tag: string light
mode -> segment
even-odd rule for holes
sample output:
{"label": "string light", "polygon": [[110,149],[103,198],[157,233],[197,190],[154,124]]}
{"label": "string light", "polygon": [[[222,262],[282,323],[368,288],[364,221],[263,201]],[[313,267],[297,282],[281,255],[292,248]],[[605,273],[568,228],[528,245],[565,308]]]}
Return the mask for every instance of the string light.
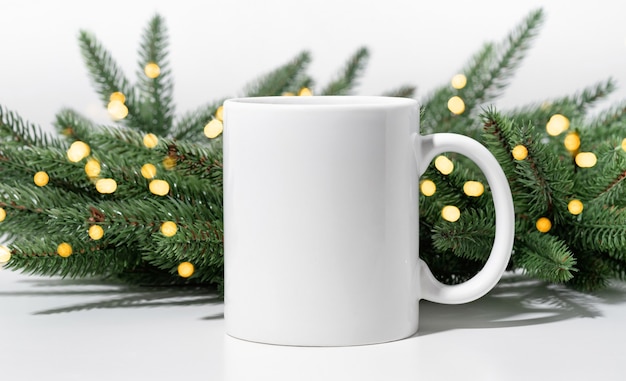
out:
{"label": "string light", "polygon": [[126,98],[124,94],[120,92],[114,92],[110,95],[109,100],[110,102],[115,101],[122,102],[120,103],[125,103]]}
{"label": "string light", "polygon": [[65,258],[69,257],[73,252],[72,246],[68,243],[64,242],[60,244],[59,244],[57,248],[57,254],[62,257]]}
{"label": "string light", "polygon": [[215,118],[205,125],[204,130],[204,132],[205,136],[211,139],[215,138],[221,134],[223,130],[223,124],[219,119]]}
{"label": "string light", "polygon": [[223,122],[223,106],[219,106],[216,111],[215,116],[215,118],[222,122]]}
{"label": "string light", "polygon": [[575,132],[567,134],[564,140],[564,145],[567,150],[571,152],[577,151],[580,147],[581,143],[579,135]]}
{"label": "string light", "polygon": [[170,170],[176,167],[177,161],[176,157],[172,156],[167,156],[162,162],[163,165],[166,170]]}
{"label": "string light", "polygon": [[591,152],[581,152],[576,155],[575,160],[576,163],[579,167],[584,168],[590,168],[596,165],[597,161],[597,158],[595,154]]}
{"label": "string light", "polygon": [[473,197],[477,197],[481,196],[484,192],[484,186],[481,182],[475,181],[466,181],[463,187],[464,193],[468,196]]}
{"label": "string light", "polygon": [[188,262],[183,262],[179,264],[177,270],[180,277],[187,278],[194,274],[194,266],[192,263]]}
{"label": "string light", "polygon": [[44,171],[38,171],[34,176],[34,182],[37,186],[42,187],[47,185],[49,181],[49,175]]}
{"label": "string light", "polygon": [[457,74],[452,77],[451,82],[452,87],[456,89],[461,89],[465,87],[467,83],[467,77],[463,74]]}
{"label": "string light", "polygon": [[548,232],[551,229],[552,225],[551,221],[548,218],[544,217],[540,217],[536,222],[536,227],[539,232],[544,233]]}
{"label": "string light", "polygon": [[0,208],[0,222],[3,222],[6,218],[7,214],[4,208]]}
{"label": "string light", "polygon": [[115,180],[111,178],[106,178],[102,179],[98,179],[95,185],[98,192],[102,194],[111,194],[115,192],[117,188],[117,184]]}
{"label": "string light", "polygon": [[526,159],[528,155],[528,149],[523,145],[518,145],[514,147],[512,151],[512,155],[516,160],[520,161]]}
{"label": "string light", "polygon": [[150,149],[155,148],[158,144],[159,140],[157,136],[156,135],[152,133],[147,133],[143,138],[143,142],[144,146]]}
{"label": "string light", "polygon": [[126,105],[118,100],[114,100],[109,102],[107,106],[107,110],[112,119],[116,121],[123,119],[127,116],[129,111]]}
{"label": "string light", "polygon": [[74,141],[70,146],[66,153],[69,161],[75,163],[80,161],[90,155],[91,151],[89,145],[81,141]]}
{"label": "string light", "polygon": [[167,237],[171,237],[175,235],[176,234],[178,229],[176,223],[172,221],[166,221],[161,224],[160,230],[163,235]]}
{"label": "string light", "polygon": [[141,169],[141,173],[144,178],[149,179],[153,179],[156,175],[157,171],[156,167],[152,164],[148,163],[149,164],[144,164]]}
{"label": "string light", "polygon": [[435,166],[437,170],[441,173],[445,175],[449,175],[453,170],[454,169],[454,165],[452,161],[445,156],[441,155],[435,159]]}
{"label": "string light", "polygon": [[99,240],[103,237],[104,233],[104,229],[99,225],[91,225],[88,231],[89,237],[93,240]]}
{"label": "string light", "polygon": [[557,136],[569,128],[570,122],[568,118],[560,114],[554,114],[546,124],[546,130],[549,135],[553,136]]}
{"label": "string light", "polygon": [[448,101],[447,106],[448,108],[453,114],[458,115],[462,114],[465,110],[465,104],[463,100],[458,96],[452,96]]}
{"label": "string light", "polygon": [[170,190],[170,186],[168,182],[163,180],[152,180],[149,184],[149,188],[150,192],[156,195],[160,196],[164,196],[168,194]]}
{"label": "string light", "polygon": [[4,263],[8,262],[11,258],[11,252],[6,246],[2,245],[0,245],[0,263]]}
{"label": "string light", "polygon": [[576,215],[577,215],[581,214],[584,208],[583,204],[580,200],[576,199],[572,199],[568,204],[568,210],[571,214]]}
{"label": "string light", "polygon": [[444,219],[450,222],[456,222],[460,217],[460,210],[455,206],[451,205],[447,205],[442,209],[441,214],[443,218]]}
{"label": "string light", "polygon": [[144,72],[145,74],[148,78],[153,79],[157,78],[160,74],[161,71],[159,65],[153,62],[150,62],[144,66]]}
{"label": "string light", "polygon": [[309,88],[305,87],[304,87],[300,89],[298,93],[298,96],[311,96],[313,95],[311,90]]}
{"label": "string light", "polygon": [[98,177],[101,171],[101,166],[99,162],[95,159],[91,158],[86,163],[84,169],[87,176],[92,179]]}
{"label": "string light", "polygon": [[420,187],[421,193],[425,196],[431,196],[435,194],[436,190],[436,185],[433,181],[429,180],[424,180],[420,183]]}

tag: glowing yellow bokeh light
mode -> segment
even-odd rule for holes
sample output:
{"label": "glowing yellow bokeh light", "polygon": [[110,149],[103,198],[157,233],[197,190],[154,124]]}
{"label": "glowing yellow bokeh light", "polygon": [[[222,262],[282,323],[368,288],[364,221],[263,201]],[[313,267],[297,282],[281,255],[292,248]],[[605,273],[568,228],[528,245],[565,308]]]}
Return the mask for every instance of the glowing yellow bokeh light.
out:
{"label": "glowing yellow bokeh light", "polygon": [[59,244],[57,248],[57,254],[62,257],[65,258],[69,257],[73,252],[72,246],[68,243],[64,242],[60,244]]}
{"label": "glowing yellow bokeh light", "polygon": [[107,110],[111,118],[116,121],[123,119],[128,115],[128,109],[126,105],[118,100],[112,100],[114,101],[110,101],[107,107]]}
{"label": "glowing yellow bokeh light", "polygon": [[163,165],[166,170],[170,170],[176,167],[177,163],[177,161],[176,157],[172,156],[167,156],[162,162]]}
{"label": "glowing yellow bokeh light", "polygon": [[215,118],[222,122],[223,122],[223,112],[224,108],[223,106],[219,106],[217,109],[215,114]]}
{"label": "glowing yellow bokeh light", "polygon": [[204,132],[205,136],[211,139],[215,138],[221,134],[223,130],[223,123],[218,119],[213,119],[208,123],[206,124],[204,128]]}
{"label": "glowing yellow bokeh light", "polygon": [[115,180],[111,178],[105,178],[97,180],[95,185],[98,192],[102,194],[110,194],[114,193],[117,189],[117,184]]}
{"label": "glowing yellow bokeh light", "polygon": [[296,95],[292,92],[284,92],[280,95],[285,96],[294,96]]}
{"label": "glowing yellow bokeh light", "polygon": [[159,76],[161,71],[159,65],[153,62],[149,62],[149,63],[145,65],[144,70],[145,75],[149,78],[153,79],[158,77]]}
{"label": "glowing yellow bokeh light", "polygon": [[70,162],[78,162],[90,155],[91,151],[89,145],[84,142],[80,141],[74,141],[71,145],[67,151],[67,157]]}
{"label": "glowing yellow bokeh light", "polygon": [[451,82],[452,87],[456,89],[461,89],[465,87],[467,83],[467,77],[463,74],[457,74],[452,77]]}
{"label": "glowing yellow bokeh light", "polygon": [[458,96],[452,96],[448,101],[447,106],[448,108],[453,114],[458,115],[462,114],[465,110],[465,104],[463,100]]}
{"label": "glowing yellow bokeh light", "polygon": [[88,232],[89,236],[92,240],[99,240],[103,237],[104,233],[104,229],[101,226],[97,225],[93,225],[89,228]]}
{"label": "glowing yellow bokeh light", "polygon": [[11,252],[6,246],[2,245],[0,245],[0,263],[4,263],[8,262],[11,258]]}
{"label": "glowing yellow bokeh light", "polygon": [[149,188],[150,192],[156,195],[160,196],[164,196],[168,194],[170,190],[170,186],[168,182],[163,180],[152,180],[149,185]]}
{"label": "glowing yellow bokeh light", "polygon": [[518,145],[514,147],[512,151],[512,155],[516,160],[520,161],[526,159],[528,155],[528,149],[523,145]]}
{"label": "glowing yellow bokeh light", "polygon": [[453,170],[454,169],[454,165],[452,161],[445,156],[441,155],[435,159],[435,166],[438,171],[443,174],[446,175],[450,174]]}
{"label": "glowing yellow bokeh light", "polygon": [[110,96],[109,101],[119,101],[117,102],[125,103],[126,98],[124,94],[120,92],[113,92]]}
{"label": "glowing yellow bokeh light", "polygon": [[313,95],[312,91],[308,88],[307,87],[303,87],[303,88],[299,90],[298,95],[299,96],[311,96]]}
{"label": "glowing yellow bokeh light", "polygon": [[621,145],[622,150],[626,151],[626,138],[622,140]]}
{"label": "glowing yellow bokeh light", "polygon": [[580,200],[576,199],[572,199],[568,204],[568,210],[571,214],[575,215],[579,215],[583,211],[584,207],[583,203]]}
{"label": "glowing yellow bokeh light", "polygon": [[578,134],[574,132],[567,134],[564,140],[564,145],[567,150],[571,152],[575,151],[579,149],[581,144],[580,138]]}
{"label": "glowing yellow bokeh light", "polygon": [[421,193],[425,196],[431,196],[435,194],[436,190],[436,186],[434,182],[430,180],[423,180],[420,184],[420,189]]}
{"label": "glowing yellow bokeh light", "polygon": [[152,133],[147,133],[143,138],[143,142],[144,146],[150,149],[155,148],[158,144],[159,140],[157,136],[156,135]]}
{"label": "glowing yellow bokeh light", "polygon": [[142,176],[147,179],[152,179],[156,176],[157,170],[155,165],[148,163],[142,166],[141,171]]}
{"label": "glowing yellow bokeh light", "polygon": [[6,209],[0,208],[0,222],[3,222],[6,218],[7,214],[5,210]]}
{"label": "glowing yellow bokeh light", "polygon": [[49,180],[49,176],[46,172],[42,171],[40,171],[35,174],[33,179],[35,184],[40,187],[46,186],[48,184]]}
{"label": "glowing yellow bokeh light", "polygon": [[194,266],[192,263],[188,262],[184,262],[180,263],[177,269],[179,276],[186,278],[190,277],[194,272]]}
{"label": "glowing yellow bokeh light", "polygon": [[90,178],[94,178],[98,177],[101,171],[101,166],[99,162],[95,159],[92,158],[87,161],[84,168],[86,175]]}
{"label": "glowing yellow bokeh light", "polygon": [[553,136],[557,136],[569,128],[570,122],[568,118],[561,114],[554,114],[546,124],[546,130],[549,135]]}
{"label": "glowing yellow bokeh light", "polygon": [[167,237],[171,237],[175,235],[177,232],[178,228],[176,223],[172,221],[166,221],[161,224],[160,230],[163,235]]}
{"label": "glowing yellow bokeh light", "polygon": [[463,189],[464,193],[468,196],[473,197],[477,197],[481,196],[484,192],[485,189],[483,184],[481,182],[475,181],[468,181],[464,183]]}
{"label": "glowing yellow bokeh light", "polygon": [[581,152],[576,155],[575,160],[576,163],[579,167],[584,168],[590,168],[596,165],[597,161],[597,158],[595,154],[591,152]]}
{"label": "glowing yellow bokeh light", "polygon": [[443,208],[441,212],[442,218],[450,222],[457,222],[460,217],[460,211],[457,206],[449,205],[448,205]]}
{"label": "glowing yellow bokeh light", "polygon": [[536,222],[536,227],[539,232],[544,233],[548,232],[551,229],[552,225],[551,221],[548,218],[544,217],[540,217]]}

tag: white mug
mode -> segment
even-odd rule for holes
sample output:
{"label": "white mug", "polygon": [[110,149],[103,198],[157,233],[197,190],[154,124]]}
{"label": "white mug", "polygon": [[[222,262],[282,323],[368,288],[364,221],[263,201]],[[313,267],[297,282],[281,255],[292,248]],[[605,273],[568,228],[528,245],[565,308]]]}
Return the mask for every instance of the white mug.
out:
{"label": "white mug", "polygon": [[[483,296],[498,282],[510,258],[514,236],[514,209],[508,182],[497,161],[487,149],[475,140],[461,135],[442,133],[419,136],[419,108],[416,100],[386,97],[315,97],[263,97],[226,100],[224,107],[224,167],[225,321],[227,334],[237,338],[264,343],[305,346],[345,346],[386,342],[409,337],[417,331],[419,298],[441,303],[465,303]],[[450,151],[460,153],[475,161],[488,180],[496,210],[496,233],[491,253],[483,269],[467,282],[456,285],[445,285],[437,281],[418,254],[418,198],[419,178],[436,154]]]}

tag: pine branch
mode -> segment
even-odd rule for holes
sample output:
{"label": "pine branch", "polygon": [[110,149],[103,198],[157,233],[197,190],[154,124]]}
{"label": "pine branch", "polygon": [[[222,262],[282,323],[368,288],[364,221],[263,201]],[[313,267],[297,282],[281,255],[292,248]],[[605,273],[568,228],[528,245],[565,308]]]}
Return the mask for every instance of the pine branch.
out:
{"label": "pine branch", "polygon": [[247,97],[253,97],[279,95],[289,90],[291,84],[299,78],[307,67],[311,60],[309,52],[304,51],[299,54],[290,61],[269,73],[261,77],[253,83],[246,86],[245,93]]}
{"label": "pine branch", "polygon": [[59,134],[65,136],[71,140],[85,140],[96,128],[92,122],[74,110],[68,108],[64,108],[57,113],[55,117],[55,121],[53,124]]}
{"label": "pine branch", "polygon": [[91,276],[105,276],[130,270],[139,264],[140,258],[135,252],[124,247],[112,247],[105,249],[100,249],[92,243],[71,242],[73,249],[73,254],[66,258],[59,256],[56,252],[57,245],[65,241],[67,237],[44,235],[46,236],[24,238],[12,243],[12,260],[5,265],[7,269],[19,270],[25,273],[36,275],[57,276],[76,278]]}
{"label": "pine branch", "polygon": [[171,132],[171,135],[174,139],[179,140],[191,139],[195,140],[197,137],[202,135],[204,126],[210,121],[211,121],[220,105],[222,105],[225,99],[221,99],[221,100],[201,106],[195,110],[188,112],[179,118],[174,125],[174,127]]}
{"label": "pine branch", "polygon": [[417,89],[415,86],[411,85],[402,85],[402,86],[392,89],[383,93],[383,96],[413,98]]}
{"label": "pine branch", "polygon": [[[580,169],[576,178],[576,188],[579,198],[604,207],[611,205],[618,207],[626,207],[626,153],[621,148],[621,141],[617,142],[608,142],[600,147],[593,147],[598,160],[596,165],[591,169]],[[584,147],[584,151],[592,151],[588,147]],[[582,141],[590,140],[595,141],[595,139],[584,139],[584,135]]]}
{"label": "pine branch", "polygon": [[366,47],[361,47],[351,56],[345,65],[337,75],[335,79],[330,82],[321,92],[322,95],[345,95],[350,94],[352,89],[357,85],[357,80],[363,74],[369,58],[369,52]]}
{"label": "pine branch", "polygon": [[535,38],[544,20],[544,15],[542,9],[538,9],[531,12],[506,38],[496,49],[495,62],[491,63],[486,76],[468,77],[468,85],[460,91],[461,96],[466,102],[466,109],[472,110],[477,106],[492,100],[501,94],[508,85],[509,80],[520,65],[527,51],[530,49],[532,40]]}
{"label": "pine branch", "polygon": [[98,92],[105,107],[109,104],[111,94],[115,92],[120,92],[124,94],[125,98],[125,104],[128,109],[128,116],[121,121],[128,126],[138,128],[142,128],[142,121],[139,116],[141,113],[141,106],[135,89],[124,75],[122,70],[114,60],[109,52],[98,42],[94,36],[85,31],[81,31],[79,35],[79,44],[84,61],[91,77],[92,83]]}
{"label": "pine branch", "polygon": [[564,242],[554,236],[535,231],[529,232],[519,237],[515,246],[515,254],[513,258],[516,266],[523,268],[527,273],[535,277],[553,282],[560,283],[569,281],[574,277],[573,273],[578,271],[576,267],[577,262],[575,257]]}
{"label": "pine branch", "polygon": [[454,223],[442,220],[435,224],[432,234],[432,239],[434,243],[434,248],[442,252],[449,251],[460,257],[484,263],[487,259],[490,253],[495,233],[494,216],[495,212],[492,207],[487,210],[477,209],[479,210],[470,209],[463,212],[460,219]]}
{"label": "pine branch", "polygon": [[[168,38],[165,23],[161,16],[155,15],[150,21],[143,35],[139,51],[138,89],[140,93],[141,105],[139,117],[141,121],[141,130],[163,136],[167,135],[172,128],[174,112],[173,95],[173,82],[168,57]],[[161,71],[155,78],[150,78],[144,73],[144,69],[147,64],[156,64]]]}
{"label": "pine branch", "polygon": [[[49,147],[47,146],[59,147],[63,146],[58,140],[45,133],[40,127],[22,119],[18,114],[5,108],[0,105],[0,139],[1,147],[16,145],[23,147]],[[0,161],[2,157],[2,153],[0,150]]]}
{"label": "pine branch", "polygon": [[600,101],[604,99],[615,90],[616,86],[614,80],[610,79],[586,88],[576,94],[542,102],[528,105],[516,108],[506,113],[509,117],[513,119],[526,121],[536,126],[545,126],[551,116],[558,113],[566,116],[570,119],[583,118],[591,108]]}

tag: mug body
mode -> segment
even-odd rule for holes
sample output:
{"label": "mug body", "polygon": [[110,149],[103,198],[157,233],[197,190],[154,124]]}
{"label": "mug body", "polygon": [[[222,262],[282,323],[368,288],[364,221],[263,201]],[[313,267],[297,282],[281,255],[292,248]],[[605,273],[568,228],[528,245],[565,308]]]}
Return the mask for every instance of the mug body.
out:
{"label": "mug body", "polygon": [[225,317],[227,334],[241,339],[274,344],[316,346],[358,345],[391,341],[410,336],[417,331],[419,287],[418,240],[418,175],[411,137],[419,131],[419,109],[416,101],[402,98],[341,96],[337,97],[270,97],[233,99],[226,101],[224,109],[224,216],[225,248]]}

